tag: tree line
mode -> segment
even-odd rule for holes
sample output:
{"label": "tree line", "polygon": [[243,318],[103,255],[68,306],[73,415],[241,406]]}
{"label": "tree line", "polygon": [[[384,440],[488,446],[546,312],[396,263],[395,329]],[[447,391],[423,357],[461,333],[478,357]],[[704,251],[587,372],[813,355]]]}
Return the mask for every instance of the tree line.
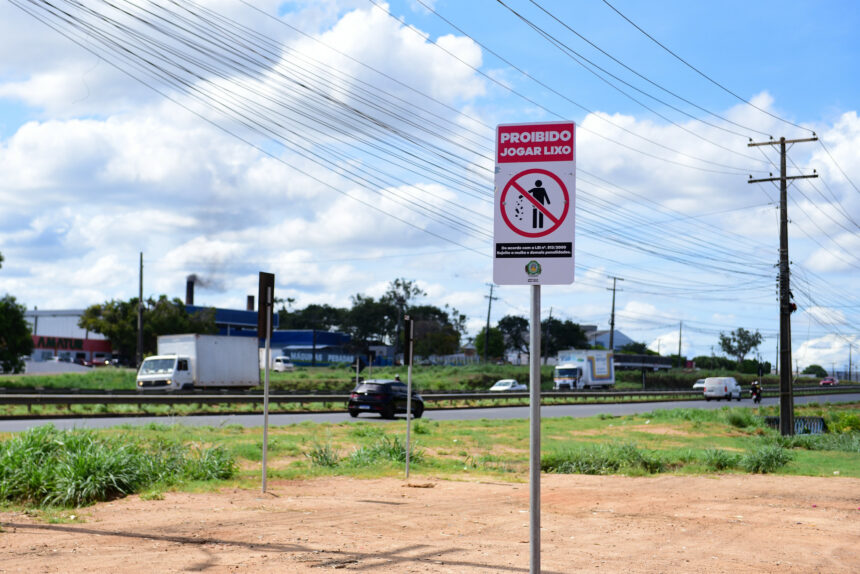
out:
{"label": "tree line", "polygon": [[[307,329],[344,332],[350,336],[349,351],[365,355],[373,345],[392,345],[396,354],[402,353],[405,339],[403,328],[407,315],[414,320],[414,355],[424,357],[455,354],[460,350],[466,336],[466,316],[447,304],[442,307],[426,304],[420,300],[427,295],[414,281],[399,278],[390,282],[385,292],[377,298],[360,293],[350,296],[350,307],[337,307],[325,304],[311,304],[299,309],[292,298],[276,299],[280,330]],[[161,295],[143,300],[143,350],[145,355],[156,353],[158,335],[185,333],[213,334],[217,332],[214,307],[189,314],[182,299]],[[113,300],[87,307],[78,323],[79,327],[105,336],[111,343],[114,354],[131,365],[137,349],[139,299],[134,297],[128,300]],[[0,300],[0,372],[21,372],[24,368],[23,357],[32,353],[33,345],[29,324],[25,320],[26,309],[12,295],[6,294]],[[493,327],[481,329],[473,341],[478,355],[496,360],[512,353],[529,354],[529,321],[524,316],[506,315]],[[699,356],[694,359],[698,368],[739,369],[743,372],[756,372],[760,363],[745,358],[763,341],[760,333],[739,328],[728,335],[720,333],[720,349],[732,358]],[[550,357],[567,348],[590,348],[587,338],[580,324],[551,317],[541,322],[542,356]],[[630,343],[620,351],[656,355],[643,343]],[[763,363],[765,373],[770,373],[770,363]],[[677,356],[677,364],[682,367],[685,358]],[[0,269],[4,259],[0,253]]]}

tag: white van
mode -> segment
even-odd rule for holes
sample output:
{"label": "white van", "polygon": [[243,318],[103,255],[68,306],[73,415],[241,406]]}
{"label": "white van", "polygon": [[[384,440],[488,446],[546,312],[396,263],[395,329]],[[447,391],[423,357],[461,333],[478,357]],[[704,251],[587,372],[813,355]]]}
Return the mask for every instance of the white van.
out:
{"label": "white van", "polygon": [[741,387],[733,377],[710,377],[705,379],[704,388],[704,396],[706,400],[717,399],[725,399],[730,400],[734,398],[739,401],[741,400]]}

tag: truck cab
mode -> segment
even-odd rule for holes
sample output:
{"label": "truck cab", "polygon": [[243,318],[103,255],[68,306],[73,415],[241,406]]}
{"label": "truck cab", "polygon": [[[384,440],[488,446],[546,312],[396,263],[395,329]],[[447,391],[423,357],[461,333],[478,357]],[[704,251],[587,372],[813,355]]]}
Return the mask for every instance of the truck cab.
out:
{"label": "truck cab", "polygon": [[193,388],[194,384],[191,366],[191,358],[177,355],[157,355],[145,359],[141,365],[137,375],[137,390],[177,390]]}
{"label": "truck cab", "polygon": [[554,390],[573,390],[577,388],[578,384],[582,377],[582,369],[578,366],[574,364],[562,364],[555,367],[554,374]]}

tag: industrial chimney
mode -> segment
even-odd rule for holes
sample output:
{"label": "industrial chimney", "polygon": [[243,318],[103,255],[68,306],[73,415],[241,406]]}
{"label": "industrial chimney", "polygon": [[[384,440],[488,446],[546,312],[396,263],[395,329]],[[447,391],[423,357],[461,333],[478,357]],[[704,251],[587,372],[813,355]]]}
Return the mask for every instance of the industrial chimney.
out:
{"label": "industrial chimney", "polygon": [[249,311],[254,311],[255,309],[255,296],[253,295],[247,295],[247,299],[246,310]]}
{"label": "industrial chimney", "polygon": [[187,279],[186,284],[186,294],[185,301],[186,305],[194,305],[194,286],[196,277],[194,275],[190,275]]}

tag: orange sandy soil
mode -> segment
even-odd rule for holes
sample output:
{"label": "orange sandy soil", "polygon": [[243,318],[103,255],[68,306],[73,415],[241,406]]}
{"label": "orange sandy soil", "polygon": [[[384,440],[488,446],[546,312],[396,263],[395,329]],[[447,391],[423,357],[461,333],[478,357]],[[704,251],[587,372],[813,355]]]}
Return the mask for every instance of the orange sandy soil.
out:
{"label": "orange sandy soil", "polygon": [[[52,573],[101,572],[117,573],[228,572],[275,573],[314,573],[336,569],[372,573],[529,573],[529,485],[441,480],[416,476],[408,481],[390,478],[367,480],[340,478],[270,482],[267,495],[254,490],[225,490],[219,493],[166,493],[164,499],[145,501],[135,496],[78,510],[74,524],[46,524],[21,513],[0,512],[0,572]],[[547,475],[542,478],[542,573],[604,572],[643,573],[860,573],[860,479],[732,475],[703,477],[664,476],[643,478]]]}

